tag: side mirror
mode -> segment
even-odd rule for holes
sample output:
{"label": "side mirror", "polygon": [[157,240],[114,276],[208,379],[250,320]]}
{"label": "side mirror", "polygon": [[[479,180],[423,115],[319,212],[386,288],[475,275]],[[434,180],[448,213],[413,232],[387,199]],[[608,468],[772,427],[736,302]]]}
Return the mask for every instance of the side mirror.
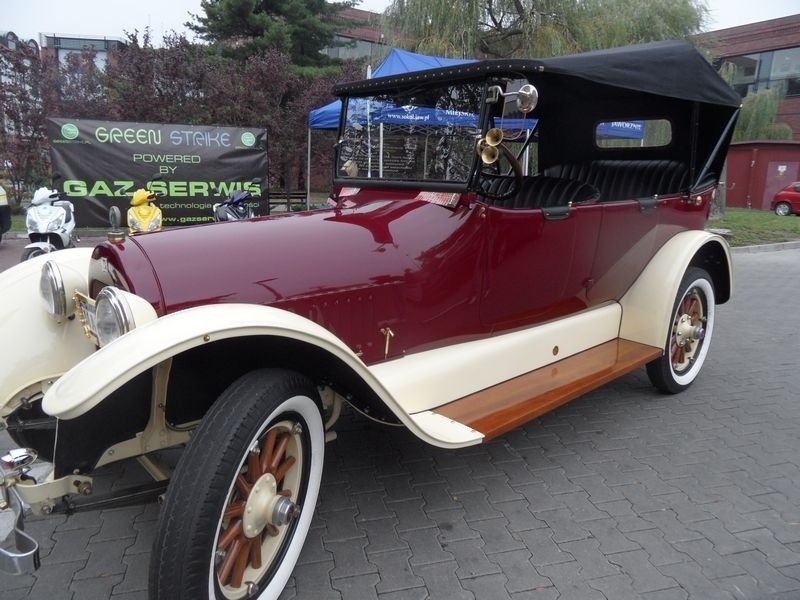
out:
{"label": "side mirror", "polygon": [[496,85],[491,86],[487,91],[486,103],[493,104],[499,102],[501,98],[511,96],[516,96],[516,104],[517,110],[523,114],[527,114],[534,110],[538,102],[538,90],[531,84],[524,84],[518,91],[512,92],[504,92],[500,86]]}
{"label": "side mirror", "polygon": [[121,212],[118,206],[111,206],[109,209],[108,217],[110,225],[114,230],[118,229],[121,223]]}
{"label": "side mirror", "polygon": [[526,84],[521,87],[517,94],[516,104],[519,111],[524,114],[527,114],[534,110],[534,109],[538,103],[538,90],[531,84]]}

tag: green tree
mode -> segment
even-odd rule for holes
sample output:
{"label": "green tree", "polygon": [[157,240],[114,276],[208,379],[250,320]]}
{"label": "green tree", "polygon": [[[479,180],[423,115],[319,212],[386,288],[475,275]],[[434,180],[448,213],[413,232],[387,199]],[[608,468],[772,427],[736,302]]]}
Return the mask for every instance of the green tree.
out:
{"label": "green tree", "polygon": [[708,12],[706,2],[698,0],[592,0],[581,3],[582,9],[578,15],[577,37],[581,45],[580,50],[585,51],[669,39],[683,39],[700,32]]}
{"label": "green tree", "polygon": [[48,143],[46,135],[46,119],[57,111],[59,88],[59,67],[54,59],[40,56],[38,45],[13,38],[13,48],[0,47],[0,168],[13,185],[8,195],[12,207],[19,206],[24,189],[49,183],[49,170]]}
{"label": "green tree", "polygon": [[779,105],[784,95],[783,91],[779,86],[749,94],[743,99],[742,106],[733,136],[733,142],[756,140],[787,140],[792,139],[792,131],[790,125],[783,123],[774,123],[778,111]]}
{"label": "green tree", "polygon": [[451,0],[394,0],[385,13],[387,37],[391,44],[422,52],[461,57],[544,57],[672,38],[684,38],[699,31],[708,10],[703,0],[464,0],[462,11],[454,11]]}
{"label": "green tree", "polygon": [[227,55],[243,59],[264,50],[277,49],[289,55],[293,64],[300,66],[324,66],[330,62],[326,55],[321,53],[322,49],[333,45],[336,31],[342,27],[342,21],[336,22],[331,18],[344,8],[354,5],[356,0],[346,0],[335,4],[320,0],[202,0],[201,5],[204,15],[191,15],[194,20],[185,24],[206,41],[223,46]]}

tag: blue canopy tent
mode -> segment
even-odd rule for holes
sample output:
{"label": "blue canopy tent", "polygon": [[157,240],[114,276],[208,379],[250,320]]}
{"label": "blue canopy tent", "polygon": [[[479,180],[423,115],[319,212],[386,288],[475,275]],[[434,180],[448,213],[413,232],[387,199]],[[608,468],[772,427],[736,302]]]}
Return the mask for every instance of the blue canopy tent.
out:
{"label": "blue canopy tent", "polygon": [[[445,66],[450,66],[475,61],[471,59],[456,59],[436,57],[393,48],[379,66],[372,71],[371,77],[381,77]],[[336,100],[309,113],[309,129],[337,129],[342,106],[340,100]]]}
{"label": "blue canopy tent", "polygon": [[[436,57],[393,48],[381,63],[371,72],[371,77],[380,77],[446,66],[450,66],[475,61],[471,59],[459,59]],[[310,202],[311,139],[311,130],[334,130],[338,129],[342,105],[340,100],[336,100],[324,106],[311,111],[309,116],[307,152],[307,203]]]}

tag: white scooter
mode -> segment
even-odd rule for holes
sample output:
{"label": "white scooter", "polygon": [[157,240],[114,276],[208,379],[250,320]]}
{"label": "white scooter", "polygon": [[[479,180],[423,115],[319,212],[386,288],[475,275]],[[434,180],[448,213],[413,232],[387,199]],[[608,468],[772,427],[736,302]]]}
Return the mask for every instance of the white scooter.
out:
{"label": "white scooter", "polygon": [[62,199],[58,190],[41,187],[35,192],[31,203],[26,212],[26,225],[29,239],[31,243],[26,246],[22,254],[21,261],[43,254],[62,249],[75,247],[76,242],[80,241],[75,232],[74,206],[70,201]]}

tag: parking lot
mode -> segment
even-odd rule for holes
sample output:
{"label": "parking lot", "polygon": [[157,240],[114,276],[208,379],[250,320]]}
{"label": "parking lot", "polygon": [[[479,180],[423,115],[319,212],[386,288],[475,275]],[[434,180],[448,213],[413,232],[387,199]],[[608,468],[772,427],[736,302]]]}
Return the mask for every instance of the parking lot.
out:
{"label": "parking lot", "polygon": [[[800,313],[793,307],[800,290],[800,249],[735,253],[735,297],[718,309],[711,352],[699,380],[681,396],[656,394],[642,369],[487,444],[458,451],[434,449],[400,429],[386,429],[351,414],[342,420],[338,440],[328,444],[320,502],[300,560],[282,598],[319,599],[581,599],[711,600],[800,598],[800,372],[798,368]],[[16,577],[0,575],[0,600],[146,599],[147,567],[159,505],[150,504],[29,520],[26,529],[42,544],[42,567],[36,574]],[[105,467],[96,485],[98,492],[146,480],[144,472],[133,462]],[[0,246],[0,269],[17,263],[25,240],[4,240]],[[0,433],[0,450],[9,446],[10,438]],[[4,351],[13,352],[13,345],[4,340]]]}

